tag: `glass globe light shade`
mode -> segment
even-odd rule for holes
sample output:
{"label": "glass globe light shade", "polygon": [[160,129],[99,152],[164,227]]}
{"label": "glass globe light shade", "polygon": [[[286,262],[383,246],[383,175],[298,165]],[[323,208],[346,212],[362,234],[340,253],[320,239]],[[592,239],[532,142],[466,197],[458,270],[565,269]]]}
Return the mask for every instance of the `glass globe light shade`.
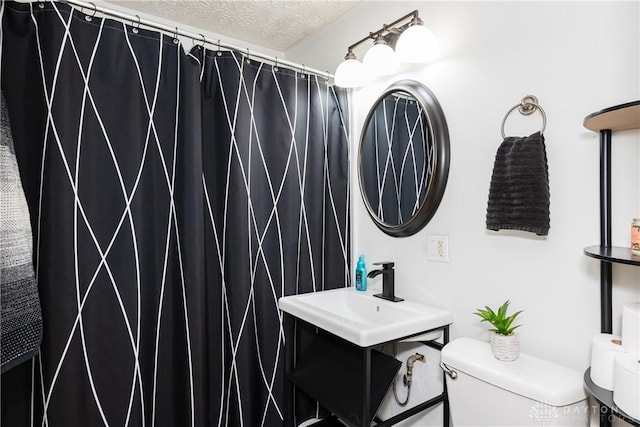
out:
{"label": "glass globe light shade", "polygon": [[334,74],[334,81],[335,85],[345,88],[353,88],[363,86],[367,83],[366,73],[363,64],[357,60],[355,57],[349,57],[339,64]]}
{"label": "glass globe light shade", "polygon": [[398,61],[395,51],[385,42],[376,42],[365,54],[363,60],[363,64],[366,70],[368,70],[373,76],[385,76],[390,75],[396,72],[398,68]]}
{"label": "glass globe light shade", "polygon": [[419,63],[426,62],[433,59],[437,56],[438,44],[436,37],[430,30],[423,25],[417,24],[411,26],[400,35],[396,44],[396,52],[399,59],[404,62],[411,63]]}

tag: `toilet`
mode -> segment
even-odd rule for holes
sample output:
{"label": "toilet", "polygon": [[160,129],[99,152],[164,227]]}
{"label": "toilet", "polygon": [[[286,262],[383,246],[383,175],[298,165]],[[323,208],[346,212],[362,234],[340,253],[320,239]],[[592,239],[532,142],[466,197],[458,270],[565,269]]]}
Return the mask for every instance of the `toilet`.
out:
{"label": "toilet", "polygon": [[469,426],[513,426],[589,426],[589,411],[588,400],[583,385],[583,376],[579,371],[561,366],[529,355],[521,354],[517,360],[512,362],[499,361],[492,354],[489,343],[469,338],[459,338],[446,345],[441,352],[442,367],[445,371],[452,425],[456,427]]}

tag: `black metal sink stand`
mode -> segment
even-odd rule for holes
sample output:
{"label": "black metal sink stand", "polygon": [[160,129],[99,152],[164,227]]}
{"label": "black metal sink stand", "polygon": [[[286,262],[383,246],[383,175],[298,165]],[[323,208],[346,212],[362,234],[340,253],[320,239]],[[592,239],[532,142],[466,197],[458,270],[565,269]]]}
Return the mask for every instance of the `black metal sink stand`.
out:
{"label": "black metal sink stand", "polygon": [[[372,351],[377,347],[427,333],[441,330],[443,334],[443,343],[432,341],[419,341],[425,345],[440,350],[449,342],[449,324],[385,343],[381,343],[368,347],[359,347],[351,343],[349,345],[360,351],[361,357],[362,401],[357,423],[340,418],[350,425],[357,427],[367,427],[371,425],[372,419],[371,411],[378,408],[371,408],[372,364]],[[296,386],[292,381],[289,375],[296,367],[295,333],[296,322],[305,322],[283,311],[283,323],[286,343],[285,347],[284,364],[285,373],[284,384],[284,427],[296,427],[295,423],[294,404]],[[373,420],[376,427],[385,427],[394,425],[408,418],[440,403],[443,403],[443,427],[449,427],[449,406],[445,375],[443,371],[443,388],[442,393],[418,405],[404,411],[386,420],[381,420],[377,417]],[[345,341],[338,337],[334,336],[338,340]]]}

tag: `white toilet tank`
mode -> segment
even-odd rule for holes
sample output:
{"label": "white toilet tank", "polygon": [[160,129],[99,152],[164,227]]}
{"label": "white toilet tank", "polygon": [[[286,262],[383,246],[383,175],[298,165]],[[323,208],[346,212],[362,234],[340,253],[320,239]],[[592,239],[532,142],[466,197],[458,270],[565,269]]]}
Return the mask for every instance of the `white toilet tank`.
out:
{"label": "white toilet tank", "polygon": [[588,401],[583,385],[583,376],[579,371],[564,367],[523,353],[515,362],[498,361],[491,353],[490,344],[469,338],[459,338],[444,346],[441,356],[444,367],[458,374],[455,380],[448,374],[446,379],[452,422],[454,427],[471,426],[506,426],[510,427],[531,426],[545,427],[550,426],[588,426]]}

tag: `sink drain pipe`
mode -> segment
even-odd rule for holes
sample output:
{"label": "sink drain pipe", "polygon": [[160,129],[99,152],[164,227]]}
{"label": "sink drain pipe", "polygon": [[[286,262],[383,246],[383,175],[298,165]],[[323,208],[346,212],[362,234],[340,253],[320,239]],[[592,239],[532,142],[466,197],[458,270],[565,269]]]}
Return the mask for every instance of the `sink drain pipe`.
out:
{"label": "sink drain pipe", "polygon": [[396,382],[394,379],[393,386],[393,391],[394,397],[398,405],[402,407],[406,406],[409,400],[412,381],[413,370],[413,366],[416,361],[426,362],[425,355],[417,353],[408,358],[406,362],[406,367],[407,371],[405,375],[403,375],[403,384],[407,389],[407,394],[405,400],[401,401],[398,396],[396,388]]}

